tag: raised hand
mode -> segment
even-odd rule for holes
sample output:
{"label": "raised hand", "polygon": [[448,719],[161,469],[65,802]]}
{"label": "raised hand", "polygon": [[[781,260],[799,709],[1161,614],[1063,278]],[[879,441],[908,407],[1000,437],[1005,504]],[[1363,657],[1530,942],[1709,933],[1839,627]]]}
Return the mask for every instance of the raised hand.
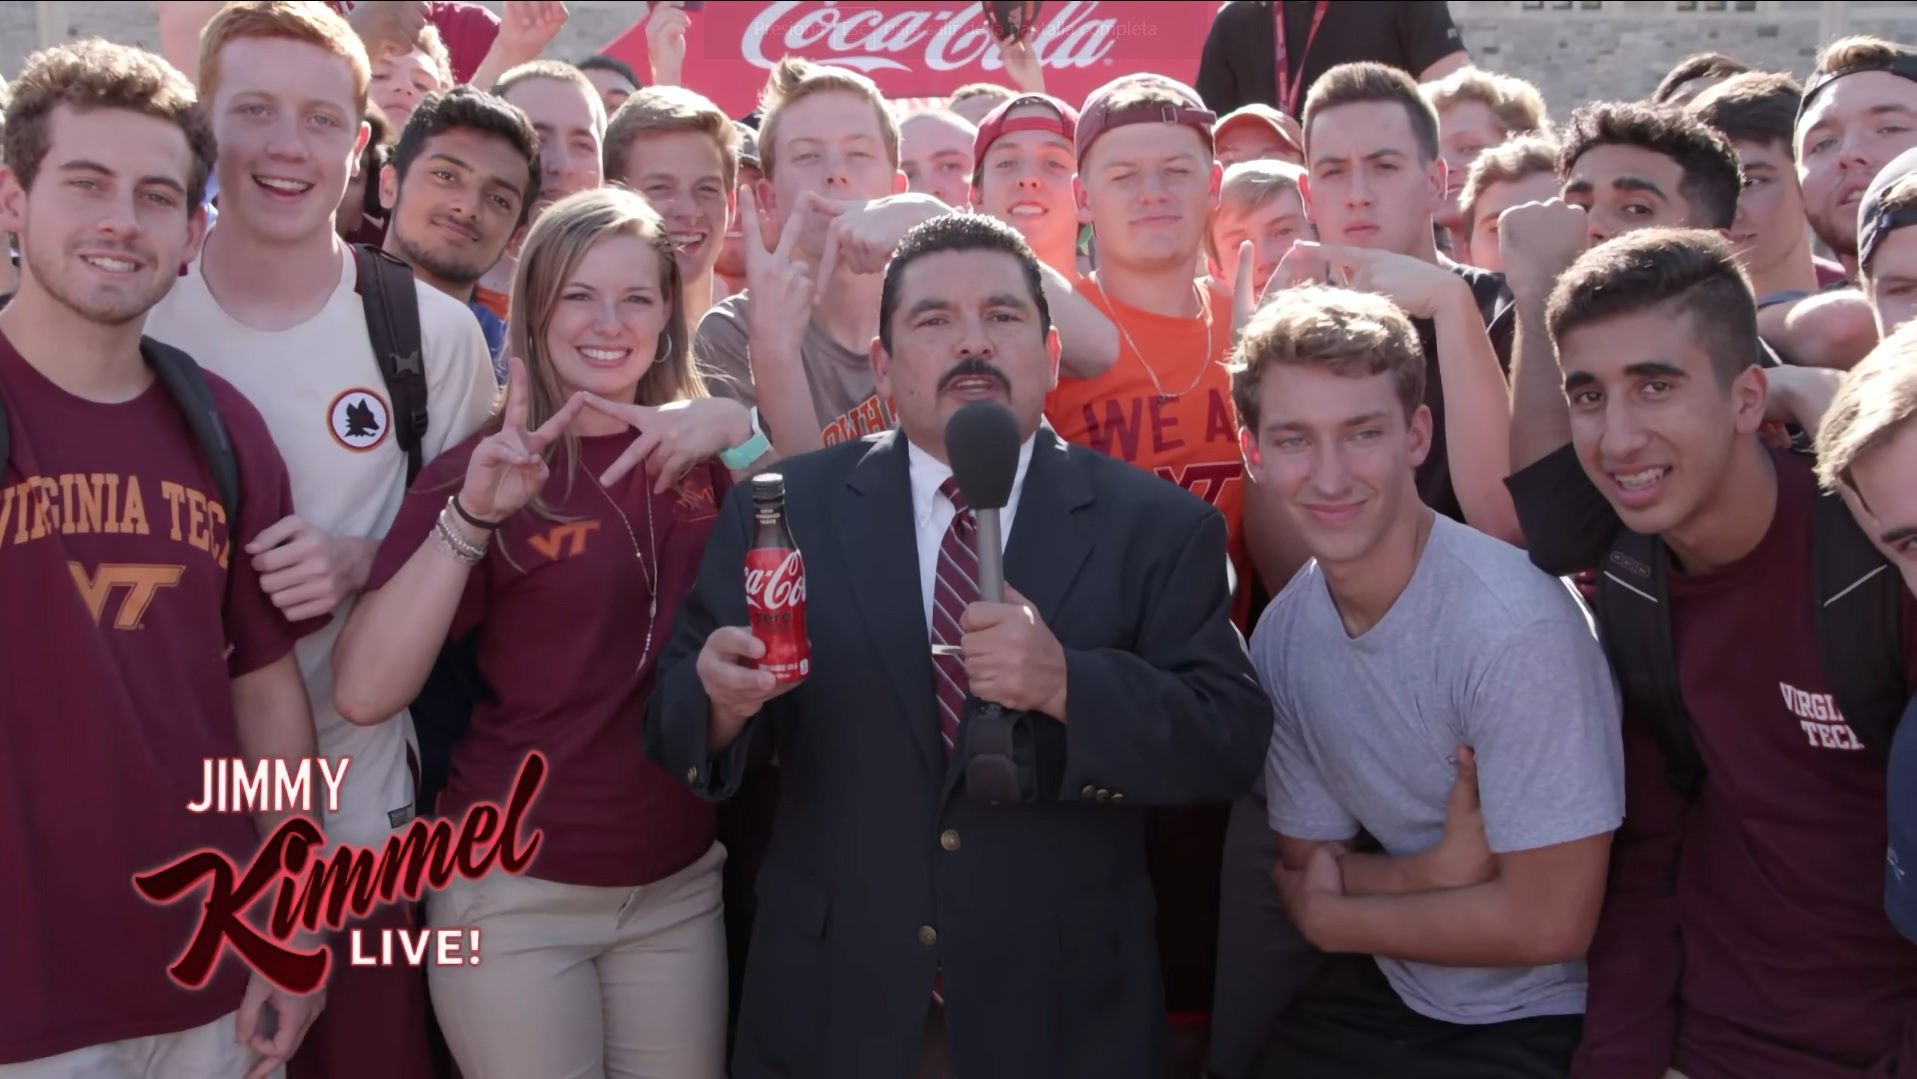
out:
{"label": "raised hand", "polygon": [[[390,45],[410,50],[417,42],[422,30],[429,20],[431,5],[420,0],[370,0],[353,6],[346,18],[372,55],[378,56],[383,48]],[[169,7],[186,5],[156,4],[163,13]]]}
{"label": "raised hand", "polygon": [[1587,213],[1582,208],[1555,198],[1547,201],[1523,204],[1504,211],[1499,217],[1499,238],[1507,285],[1520,302],[1541,302],[1549,296],[1558,278],[1589,247],[1589,222]]}
{"label": "raised hand", "polygon": [[832,274],[841,263],[854,274],[882,274],[900,240],[913,226],[952,210],[932,196],[912,192],[864,202],[846,202],[809,194],[807,204],[812,213],[830,218],[818,272],[818,298],[822,300]]}
{"label": "raised hand", "polygon": [[1254,296],[1255,283],[1255,245],[1251,240],[1241,242],[1233,289],[1232,328],[1234,340],[1238,339],[1263,299],[1262,295]]}
{"label": "raised hand", "polygon": [[[677,77],[681,73],[687,49],[686,36],[691,20],[682,3],[668,3],[656,2],[651,4],[645,16],[645,33],[649,59],[655,74],[655,84],[677,84]],[[672,83],[661,83],[661,75],[671,75]]]}
{"label": "raised hand", "polygon": [[994,39],[1007,78],[1015,88],[1024,93],[1045,93],[1045,82],[1042,64],[1033,46],[1033,40],[1037,32],[1033,30],[1012,41]]}
{"label": "raised hand", "polygon": [[1293,253],[1303,249],[1306,255],[1320,258],[1336,280],[1341,278],[1351,289],[1385,296],[1413,318],[1434,318],[1445,299],[1468,287],[1460,277],[1439,265],[1390,251],[1326,244],[1301,240],[1294,244]]}
{"label": "raised hand", "polygon": [[510,517],[541,491],[550,473],[542,451],[561,435],[584,405],[583,395],[575,394],[539,429],[527,431],[529,396],[524,362],[514,356],[510,361],[502,428],[479,443],[470,458],[464,484],[458,496],[461,506],[476,518],[497,522]]}
{"label": "raised hand", "polygon": [[751,438],[750,411],[736,400],[712,398],[676,402],[656,407],[610,401],[590,394],[583,396],[586,407],[618,419],[639,431],[640,435],[601,476],[598,482],[608,487],[642,463],[655,480],[654,493],[665,493],[698,463]]}
{"label": "raised hand", "polygon": [[795,208],[780,231],[777,248],[768,251],[764,239],[770,228],[769,218],[760,207],[750,187],[740,189],[738,200],[742,231],[748,296],[748,334],[753,341],[785,340],[795,356],[812,317],[815,295],[811,271],[794,253],[808,210],[806,201]]}
{"label": "raised hand", "polygon": [[569,15],[566,5],[558,0],[507,0],[501,17],[500,34],[511,47],[515,56],[537,57],[551,43],[567,22]]}

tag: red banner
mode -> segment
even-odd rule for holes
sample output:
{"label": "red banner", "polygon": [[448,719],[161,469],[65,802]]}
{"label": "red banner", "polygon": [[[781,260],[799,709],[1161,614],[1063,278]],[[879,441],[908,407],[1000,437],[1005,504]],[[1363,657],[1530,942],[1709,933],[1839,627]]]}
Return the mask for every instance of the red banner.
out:
{"label": "red banner", "polygon": [[[872,78],[888,98],[940,97],[965,84],[978,81],[1007,82],[980,5],[972,0],[889,0],[844,4],[833,0],[728,0],[692,13],[682,80],[735,117],[752,112],[768,71],[786,54],[857,70]],[[1049,92],[1076,105],[1098,87],[1122,75],[1150,70],[1187,82],[1195,79],[1212,5],[1072,0],[1043,6],[1032,38]],[[649,69],[643,20],[608,46],[605,52],[633,65],[643,78]]]}

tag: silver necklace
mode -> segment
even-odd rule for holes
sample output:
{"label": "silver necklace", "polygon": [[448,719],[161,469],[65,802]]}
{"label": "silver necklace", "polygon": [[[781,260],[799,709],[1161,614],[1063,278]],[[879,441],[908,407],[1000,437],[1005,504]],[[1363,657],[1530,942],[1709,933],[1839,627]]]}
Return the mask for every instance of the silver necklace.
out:
{"label": "silver necklace", "polygon": [[1167,393],[1155,371],[1133,339],[1125,325],[1117,316],[1116,308],[1117,300],[1113,299],[1112,321],[1117,327],[1145,370],[1154,387],[1159,405],[1175,402],[1198,387],[1213,362],[1213,319],[1211,310],[1195,280],[1192,286],[1205,321],[1206,343],[1202,361],[1192,382],[1183,390],[1176,393]]}
{"label": "silver necklace", "polygon": [[592,481],[624,525],[649,592],[648,620],[642,654],[635,668],[635,674],[642,671],[652,649],[658,610],[658,592],[659,562],[654,521],[652,494],[648,490],[646,498],[646,520],[653,565],[649,571],[628,517],[595,474]]}

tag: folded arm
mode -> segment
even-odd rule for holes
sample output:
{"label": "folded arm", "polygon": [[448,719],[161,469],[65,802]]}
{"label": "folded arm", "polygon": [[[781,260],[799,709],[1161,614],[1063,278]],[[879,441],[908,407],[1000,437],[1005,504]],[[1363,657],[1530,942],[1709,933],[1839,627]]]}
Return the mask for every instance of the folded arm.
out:
{"label": "folded arm", "polygon": [[[1464,888],[1407,894],[1358,896],[1315,893],[1298,909],[1300,928],[1315,945],[1328,952],[1352,952],[1447,966],[1536,966],[1568,961],[1583,956],[1589,948],[1601,905],[1611,836],[1609,832],[1561,844],[1498,855],[1496,876],[1488,882]],[[1303,869],[1310,859],[1310,846],[1288,838],[1283,841],[1287,868]]]}

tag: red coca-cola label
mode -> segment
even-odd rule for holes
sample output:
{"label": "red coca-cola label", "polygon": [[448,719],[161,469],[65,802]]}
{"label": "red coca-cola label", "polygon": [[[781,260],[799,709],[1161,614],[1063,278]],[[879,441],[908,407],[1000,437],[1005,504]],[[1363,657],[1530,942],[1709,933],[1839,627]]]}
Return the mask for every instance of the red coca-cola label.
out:
{"label": "red coca-cola label", "polygon": [[[743,116],[753,108],[770,69],[786,54],[856,70],[872,78],[888,98],[943,97],[966,83],[1008,81],[978,0],[784,0],[772,3],[743,1],[711,5],[691,17],[682,72],[683,83],[707,95],[732,116]],[[1050,93],[1076,105],[1094,89],[1122,75],[1154,70],[1187,81],[1194,80],[1210,20],[1188,5],[1071,1],[1045,5],[1028,33]],[[650,69],[642,19],[603,50],[643,71]]]}
{"label": "red coca-cola label", "polygon": [[809,640],[806,629],[805,576],[802,553],[795,548],[768,547],[749,549],[745,557],[746,596],[751,630],[766,646],[766,653],[757,663],[758,668],[773,673],[779,683],[799,682],[809,675]]}

